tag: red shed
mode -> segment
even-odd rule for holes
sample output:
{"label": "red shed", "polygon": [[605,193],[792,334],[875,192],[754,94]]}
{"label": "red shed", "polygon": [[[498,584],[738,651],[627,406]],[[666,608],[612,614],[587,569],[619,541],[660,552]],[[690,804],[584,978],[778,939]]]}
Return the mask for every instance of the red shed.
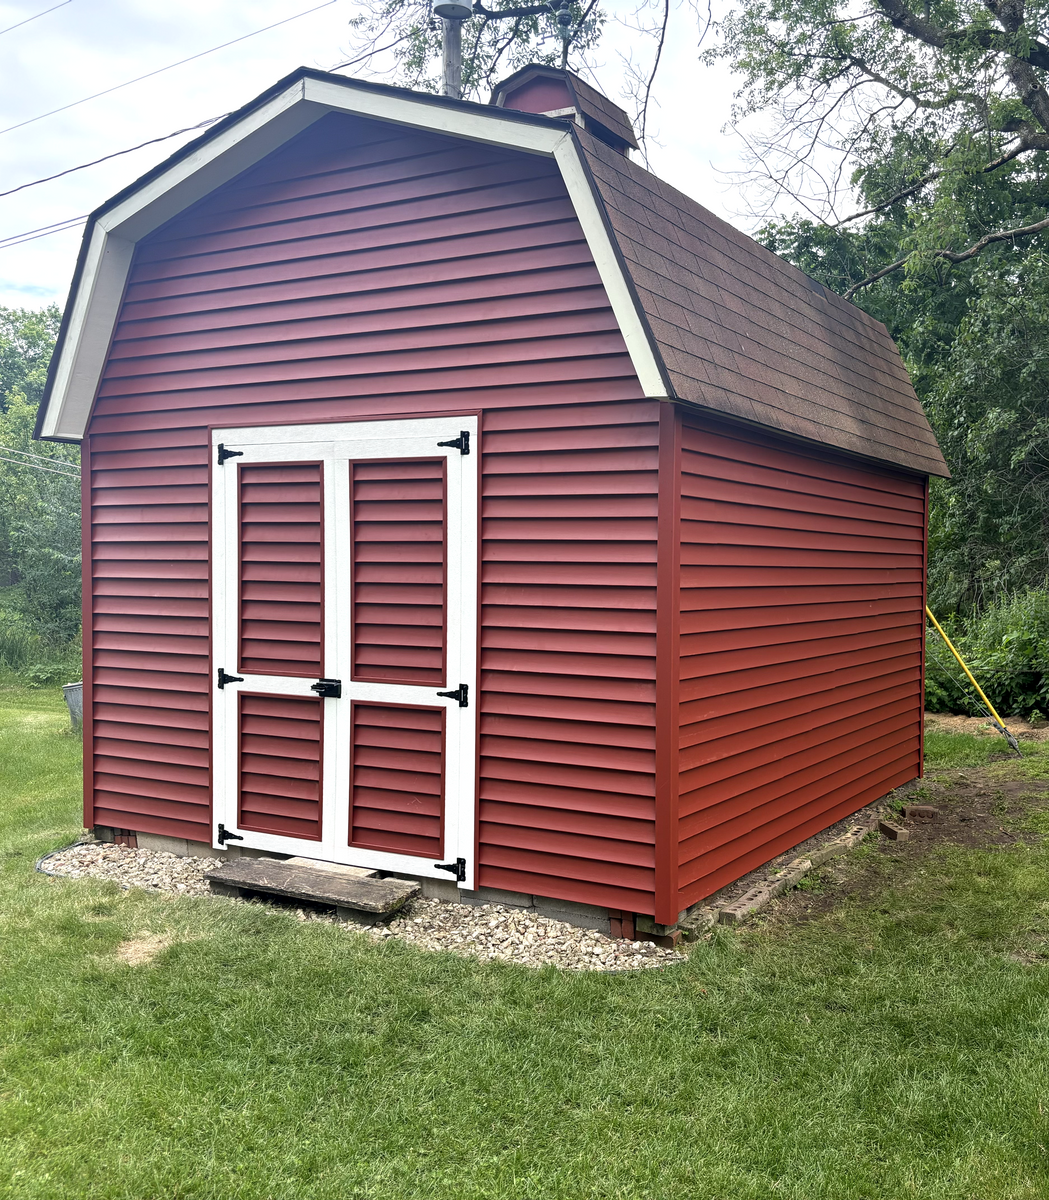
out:
{"label": "red shed", "polygon": [[40,419],[40,437],[83,442],[86,825],[185,852],[269,853],[366,866],[607,925],[610,913],[642,914],[665,926],[710,892],[920,773],[927,477],[947,472],[894,344],[883,327],[629,160],[634,135],[624,112],[570,74],[534,66],[509,79],[486,107],[300,69],[104,205],[89,220]]}

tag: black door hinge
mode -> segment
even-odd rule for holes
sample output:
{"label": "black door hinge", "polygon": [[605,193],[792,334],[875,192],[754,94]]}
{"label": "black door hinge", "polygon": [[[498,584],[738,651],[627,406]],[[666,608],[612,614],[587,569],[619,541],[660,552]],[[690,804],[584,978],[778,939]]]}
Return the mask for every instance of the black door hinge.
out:
{"label": "black door hinge", "polygon": [[321,697],[334,698],[340,698],[342,694],[341,687],[341,680],[327,678],[323,678],[311,686],[311,690]]}
{"label": "black door hinge", "polygon": [[222,690],[228,683],[242,682],[244,677],[238,677],[234,675],[228,674],[220,667],[217,672],[218,678],[217,687]]}
{"label": "black door hinge", "polygon": [[244,840],[242,836],[231,832],[226,829],[224,825],[220,823],[218,826],[218,833],[217,840],[221,846],[227,842],[233,840]]}
{"label": "black door hinge", "polygon": [[460,708],[467,708],[469,703],[468,699],[469,689],[467,684],[460,684],[457,689],[450,691],[438,691],[436,694],[440,697],[444,697],[456,700]]}
{"label": "black door hinge", "polygon": [[462,455],[469,455],[470,451],[470,435],[469,431],[461,431],[457,438],[436,443],[440,447],[446,447],[458,449]]}
{"label": "black door hinge", "polygon": [[463,882],[466,878],[466,862],[465,858],[457,858],[454,863],[437,863],[433,864],[435,868],[452,873],[458,882]]}
{"label": "black door hinge", "polygon": [[243,456],[244,452],[228,449],[225,445],[220,443],[217,447],[217,459],[218,465],[223,465],[227,459],[232,457]]}

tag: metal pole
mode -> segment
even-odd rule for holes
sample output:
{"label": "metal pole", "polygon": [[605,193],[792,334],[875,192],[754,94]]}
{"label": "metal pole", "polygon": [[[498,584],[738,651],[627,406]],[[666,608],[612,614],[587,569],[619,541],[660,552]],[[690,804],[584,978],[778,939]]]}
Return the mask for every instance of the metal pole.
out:
{"label": "metal pole", "polygon": [[442,51],[442,96],[458,99],[462,99],[462,20],[441,17],[443,28]]}

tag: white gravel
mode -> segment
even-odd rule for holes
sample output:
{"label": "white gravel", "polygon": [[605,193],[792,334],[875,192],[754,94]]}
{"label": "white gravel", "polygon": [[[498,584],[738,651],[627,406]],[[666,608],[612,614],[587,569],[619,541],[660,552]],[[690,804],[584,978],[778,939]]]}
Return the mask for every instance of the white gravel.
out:
{"label": "white gravel", "polygon": [[528,910],[493,904],[465,905],[447,903],[432,899],[416,899],[407,904],[404,913],[387,924],[368,927],[365,932],[377,940],[397,938],[424,949],[449,951],[490,961],[499,960],[535,967],[553,965],[564,969],[618,971],[663,966],[684,960],[685,955],[647,943],[610,938],[602,934],[542,916]]}
{"label": "white gravel", "polygon": [[223,863],[220,859],[188,857],[108,843],[83,843],[47,856],[40,866],[48,873],[75,878],[90,877],[110,880],[124,887],[137,887],[187,895],[204,896],[212,894],[207,881],[207,873]]}
{"label": "white gravel", "polygon": [[[535,967],[550,965],[569,970],[622,971],[664,966],[683,961],[684,954],[649,943],[615,939],[525,910],[496,904],[463,905],[421,898],[410,901],[388,925],[360,926],[359,931],[379,942],[397,938],[422,949],[447,951],[488,961],[497,960]],[[182,856],[112,844],[84,843],[48,856],[40,865],[47,873],[75,878],[89,877],[110,880],[124,887],[137,887],[184,895],[211,896],[207,875],[224,860]],[[335,922],[335,917],[313,909],[298,909],[299,919]]]}

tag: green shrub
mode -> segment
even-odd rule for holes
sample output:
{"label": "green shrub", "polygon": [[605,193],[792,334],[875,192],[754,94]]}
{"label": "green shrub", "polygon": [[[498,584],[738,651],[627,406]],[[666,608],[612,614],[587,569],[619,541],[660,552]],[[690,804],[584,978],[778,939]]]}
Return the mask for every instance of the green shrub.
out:
{"label": "green shrub", "polygon": [[[987,696],[1001,715],[1028,715],[1036,711],[1049,712],[1049,586],[1041,586],[1003,597],[972,617],[944,623],[944,627]],[[977,695],[935,630],[927,629],[926,704],[933,711],[955,711],[978,715],[981,710]]]}

